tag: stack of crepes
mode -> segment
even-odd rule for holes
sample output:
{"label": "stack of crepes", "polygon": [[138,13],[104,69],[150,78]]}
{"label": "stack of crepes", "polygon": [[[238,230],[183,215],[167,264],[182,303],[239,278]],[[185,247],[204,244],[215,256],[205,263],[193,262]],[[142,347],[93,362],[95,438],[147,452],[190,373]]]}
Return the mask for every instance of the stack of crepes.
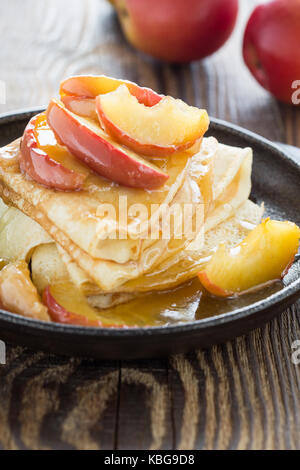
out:
{"label": "stack of crepes", "polygon": [[[243,149],[222,145],[213,137],[203,139],[200,147],[195,146],[187,151],[156,160],[155,164],[168,173],[170,177],[163,186],[155,190],[146,190],[122,186],[90,173],[86,181],[84,190],[79,192],[66,192],[49,189],[31,180],[21,173],[19,166],[20,140],[0,149],[0,192],[2,199],[0,207],[0,257],[6,261],[23,260],[30,264],[32,279],[40,295],[46,286],[64,282],[72,283],[87,299],[90,305],[103,309],[125,302],[151,291],[171,289],[194,277],[205,264],[221,242],[231,246],[236,245],[260,221],[263,209],[249,200],[251,185],[252,152],[250,148]],[[118,216],[120,196],[126,196],[128,207],[132,204],[157,205],[157,211],[151,214],[161,224],[159,210],[162,204],[171,209],[173,204],[192,204],[194,209],[202,208],[202,221],[197,234],[176,239],[171,234],[169,239],[134,238],[134,228],[138,219],[137,213],[134,217],[112,219],[100,210],[102,204],[112,204]],[[127,230],[131,235],[124,239],[109,237],[111,229],[119,234],[130,226],[132,231]]]}

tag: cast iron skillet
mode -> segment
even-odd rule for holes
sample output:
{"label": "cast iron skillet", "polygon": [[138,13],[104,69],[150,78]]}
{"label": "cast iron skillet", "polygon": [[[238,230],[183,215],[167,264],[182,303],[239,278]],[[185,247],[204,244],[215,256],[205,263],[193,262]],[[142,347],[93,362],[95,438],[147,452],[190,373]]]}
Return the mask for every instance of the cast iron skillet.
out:
{"label": "cast iron skillet", "polygon": [[[284,281],[284,287],[274,294],[270,295],[259,301],[225,314],[215,316],[182,325],[129,329],[113,329],[91,328],[48,323],[28,319],[0,310],[0,339],[6,341],[61,354],[80,355],[109,359],[133,359],[167,355],[173,353],[185,352],[195,348],[206,347],[245,333],[265,323],[293,303],[300,295],[300,262],[298,258]],[[252,198],[257,202],[264,201],[267,215],[280,219],[288,219],[300,225],[300,159],[289,156],[277,146],[253,133],[219,120],[212,119],[210,133],[223,143],[241,147],[250,146],[254,149],[253,183]],[[21,135],[29,119],[42,109],[32,109],[0,116],[0,147]]]}

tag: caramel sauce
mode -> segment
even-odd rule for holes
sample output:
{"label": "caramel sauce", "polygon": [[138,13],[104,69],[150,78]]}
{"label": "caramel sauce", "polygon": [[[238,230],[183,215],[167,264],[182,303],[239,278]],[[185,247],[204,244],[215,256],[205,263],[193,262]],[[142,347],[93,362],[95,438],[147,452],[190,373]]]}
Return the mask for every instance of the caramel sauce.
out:
{"label": "caramel sauce", "polygon": [[155,292],[144,294],[130,301],[108,309],[100,310],[89,306],[86,299],[70,282],[66,282],[51,286],[51,291],[58,302],[71,312],[81,314],[92,320],[101,320],[104,326],[121,326],[126,325],[130,327],[165,326],[186,323],[218,315],[229,313],[237,309],[242,308],[259,301],[279,291],[282,287],[282,282],[278,281],[245,294],[227,299],[211,296],[202,289],[198,279],[194,279],[181,285],[177,288],[163,292]]}
{"label": "caramel sauce", "polygon": [[0,258],[0,272],[9,262],[7,260]]}
{"label": "caramel sauce", "polygon": [[173,325],[190,322],[218,315],[229,313],[239,308],[245,307],[263,299],[279,291],[282,287],[282,282],[278,281],[250,293],[226,299],[214,297],[203,291],[198,279],[194,278],[193,280],[181,285],[177,288],[164,292],[155,292],[146,294],[127,303],[106,310],[100,313],[111,319],[121,319],[128,325],[135,325],[140,327]]}

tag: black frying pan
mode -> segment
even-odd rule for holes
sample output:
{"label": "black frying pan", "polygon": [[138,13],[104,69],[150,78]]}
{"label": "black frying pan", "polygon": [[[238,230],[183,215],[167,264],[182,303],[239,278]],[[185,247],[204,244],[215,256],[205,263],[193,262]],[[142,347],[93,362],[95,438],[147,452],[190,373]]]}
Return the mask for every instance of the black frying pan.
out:
{"label": "black frying pan", "polygon": [[[300,262],[298,257],[286,277],[281,288],[274,292],[266,290],[263,296],[257,301],[249,298],[249,303],[241,308],[233,306],[230,312],[218,314],[189,323],[171,326],[127,329],[109,329],[68,326],[52,323],[45,323],[29,319],[0,310],[0,339],[11,342],[60,354],[85,355],[99,358],[118,359],[134,359],[146,357],[161,356],[209,346],[242,334],[265,323],[293,303],[300,295]],[[252,199],[258,202],[264,201],[267,215],[277,219],[288,219],[300,225],[300,160],[296,155],[290,156],[282,149],[257,135],[222,121],[212,119],[209,133],[223,143],[239,147],[252,146],[254,154]],[[42,110],[35,109],[0,116],[0,145],[3,146],[21,135],[29,119]]]}

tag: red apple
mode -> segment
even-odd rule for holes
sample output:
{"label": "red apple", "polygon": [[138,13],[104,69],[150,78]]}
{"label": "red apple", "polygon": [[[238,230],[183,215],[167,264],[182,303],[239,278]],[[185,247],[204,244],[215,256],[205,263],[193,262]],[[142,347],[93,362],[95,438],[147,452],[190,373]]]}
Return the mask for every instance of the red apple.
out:
{"label": "red apple", "polygon": [[238,0],[150,0],[111,0],[117,11],[124,34],[132,45],[146,53],[163,60],[180,63],[201,59],[212,54],[222,46],[229,37],[235,25],[238,9]]}
{"label": "red apple", "polygon": [[62,102],[65,104],[66,108],[78,115],[84,117],[88,117],[97,120],[97,116],[95,106],[95,99],[97,95],[109,93],[117,89],[120,85],[124,84],[129,89],[130,93],[138,99],[138,101],[146,106],[152,106],[158,103],[163,97],[149,88],[141,87],[134,83],[129,81],[116,79],[102,75],[103,76],[95,76],[91,75],[85,76],[83,75],[70,77],[63,81],[60,86],[60,94]]}
{"label": "red apple", "polygon": [[295,82],[300,79],[300,55],[299,51],[300,37],[300,4],[299,0],[273,0],[275,1],[260,5],[255,9],[250,18],[245,31],[243,49],[243,53],[246,64],[258,82],[280,100],[289,103],[299,104],[299,100],[296,101],[291,98],[296,95],[296,86]]}
{"label": "red apple", "polygon": [[168,179],[168,175],[152,164],[133,152],[124,149],[110,138],[97,124],[90,120],[78,116],[66,109],[63,103],[57,100],[52,100],[49,105],[47,111],[47,121],[61,143],[67,147],[70,152],[99,174],[111,180],[126,186],[137,187],[147,189],[154,189],[160,187]]}
{"label": "red apple", "polygon": [[209,119],[206,111],[188,105],[181,100],[177,100],[169,96],[165,97],[154,106],[146,107],[133,96],[125,85],[121,85],[117,90],[103,95],[99,95],[96,99],[96,108],[102,127],[113,136],[116,140],[137,152],[146,155],[164,156],[191,147],[197,140],[201,138],[207,130],[209,125]]}
{"label": "red apple", "polygon": [[[60,190],[80,190],[87,175],[78,172],[66,167],[60,162],[51,157],[39,144],[37,140],[37,130],[40,123],[45,120],[45,116],[43,113],[32,118],[25,129],[21,142],[20,153],[20,165],[21,171],[25,173],[35,181],[50,188]],[[47,132],[52,133],[51,129],[48,128]]]}

